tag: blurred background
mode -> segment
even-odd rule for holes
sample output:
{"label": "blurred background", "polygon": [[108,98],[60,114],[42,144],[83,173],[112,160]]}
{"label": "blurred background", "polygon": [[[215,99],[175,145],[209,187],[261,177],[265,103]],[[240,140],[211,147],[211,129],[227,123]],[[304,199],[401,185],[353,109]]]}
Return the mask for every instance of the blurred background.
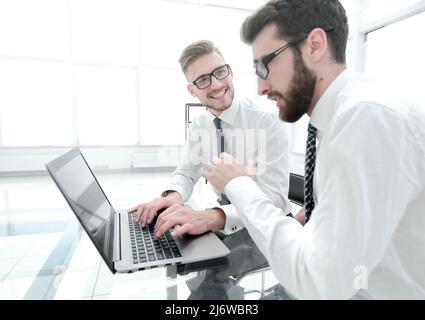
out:
{"label": "blurred background", "polygon": [[[240,41],[239,32],[242,21],[256,8],[266,1],[259,0],[0,0],[0,173],[44,170],[45,161],[76,145],[84,147],[96,169],[119,169],[156,166],[174,166],[177,158],[172,156],[178,153],[185,139],[185,103],[196,102],[187,92],[185,80],[180,70],[177,60],[183,48],[193,41],[200,39],[211,39],[216,43],[233,69],[237,94],[259,100],[262,107],[276,111],[275,107],[256,95],[256,79],[253,72],[250,47]],[[425,70],[425,45],[419,36],[425,25],[425,0],[342,0],[349,18],[350,32],[347,54],[349,68],[389,81],[396,91],[408,90],[422,98],[420,77]],[[303,159],[306,120],[290,126],[293,160]],[[138,155],[148,153],[148,157],[141,161]],[[164,154],[170,155],[169,161],[164,161]]]}

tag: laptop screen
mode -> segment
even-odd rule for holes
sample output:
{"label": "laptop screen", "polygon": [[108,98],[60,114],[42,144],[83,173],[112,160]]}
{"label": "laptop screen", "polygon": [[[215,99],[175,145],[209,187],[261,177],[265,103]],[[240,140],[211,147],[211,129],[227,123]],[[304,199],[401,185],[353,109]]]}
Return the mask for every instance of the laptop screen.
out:
{"label": "laptop screen", "polygon": [[110,268],[113,269],[113,256],[114,210],[108,200],[99,184],[78,148],[75,148],[47,164],[46,167],[73,211]]}

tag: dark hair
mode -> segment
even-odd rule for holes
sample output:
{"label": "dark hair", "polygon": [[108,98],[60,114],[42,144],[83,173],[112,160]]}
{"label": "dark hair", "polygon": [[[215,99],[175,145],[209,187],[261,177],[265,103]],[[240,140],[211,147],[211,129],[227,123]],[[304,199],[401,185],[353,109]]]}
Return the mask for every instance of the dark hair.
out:
{"label": "dark hair", "polygon": [[184,49],[180,56],[179,61],[182,71],[185,73],[188,66],[202,56],[215,52],[219,54],[222,58],[223,56],[219,50],[212,41],[206,40],[200,40],[191,44]]}
{"label": "dark hair", "polygon": [[325,30],[331,28],[332,30],[327,32],[327,36],[333,58],[339,63],[345,63],[345,54],[348,36],[348,25],[346,13],[341,3],[337,0],[272,0],[261,7],[244,21],[241,30],[241,38],[245,43],[252,44],[259,33],[268,25],[275,24],[278,30],[277,37],[290,41],[304,33],[308,33],[313,29],[318,27]]}

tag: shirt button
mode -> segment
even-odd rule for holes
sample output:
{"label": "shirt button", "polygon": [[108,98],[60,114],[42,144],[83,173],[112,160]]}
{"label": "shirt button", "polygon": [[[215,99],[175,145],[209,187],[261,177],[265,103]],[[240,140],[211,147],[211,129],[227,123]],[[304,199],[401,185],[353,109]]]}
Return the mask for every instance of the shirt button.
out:
{"label": "shirt button", "polygon": [[232,229],[232,231],[236,231],[237,230],[237,226],[233,226]]}

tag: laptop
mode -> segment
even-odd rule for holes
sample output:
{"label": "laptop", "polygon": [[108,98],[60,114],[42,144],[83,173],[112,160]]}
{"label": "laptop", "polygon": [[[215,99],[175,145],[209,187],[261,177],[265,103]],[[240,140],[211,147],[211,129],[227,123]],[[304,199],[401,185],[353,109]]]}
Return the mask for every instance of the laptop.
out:
{"label": "laptop", "polygon": [[172,237],[169,231],[159,239],[154,239],[153,234],[154,222],[144,228],[133,221],[133,215],[126,210],[115,211],[79,148],[77,147],[67,152],[45,165],[47,170],[68,203],[82,227],[88,235],[112,273],[124,273],[175,264],[183,264],[223,257],[228,254],[229,250],[213,232],[208,232],[198,236],[180,236]]}

